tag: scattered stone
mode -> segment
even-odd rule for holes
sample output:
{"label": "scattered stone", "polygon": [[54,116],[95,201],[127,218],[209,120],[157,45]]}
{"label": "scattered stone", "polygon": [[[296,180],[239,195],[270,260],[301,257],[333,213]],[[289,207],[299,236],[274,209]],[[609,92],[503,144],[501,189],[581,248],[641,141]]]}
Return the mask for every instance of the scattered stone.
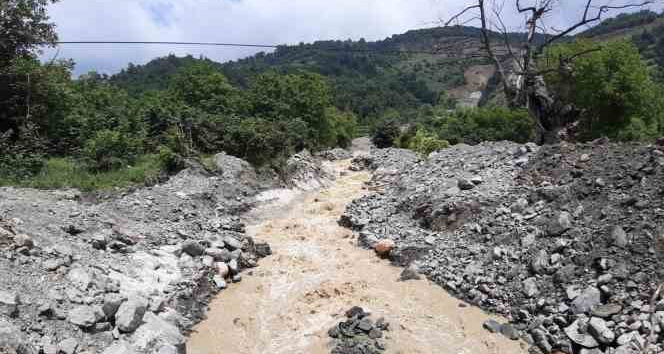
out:
{"label": "scattered stone", "polygon": [[272,255],[272,252],[271,248],[268,243],[262,242],[258,242],[255,244],[256,254],[259,258],[263,258]]}
{"label": "scattered stone", "polygon": [[525,280],[524,280],[522,284],[523,286],[523,292],[527,297],[531,298],[539,294],[539,290],[537,284],[537,282],[535,278],[529,278]]}
{"label": "scattered stone", "polygon": [[611,239],[614,245],[621,248],[625,248],[628,244],[628,238],[626,232],[619,226],[617,226],[612,229],[611,234]]}
{"label": "scattered stone", "polygon": [[88,329],[95,325],[100,319],[100,315],[99,311],[91,306],[85,305],[81,305],[76,307],[69,311],[68,318],[69,322],[82,328],[83,329]]}
{"label": "scattered stone", "polygon": [[146,311],[148,303],[146,299],[138,296],[133,296],[121,304],[115,316],[115,322],[118,329],[123,333],[130,333],[136,330],[140,324]]}
{"label": "scattered stone", "polygon": [[600,305],[593,307],[591,312],[593,316],[604,318],[609,318],[614,315],[619,314],[622,310],[622,306],[615,303],[610,303],[612,304]]}
{"label": "scattered stone", "polygon": [[501,325],[500,332],[502,335],[512,340],[517,340],[520,338],[520,334],[518,330],[511,324],[507,323]]}
{"label": "scattered stone", "polygon": [[389,239],[383,239],[379,241],[378,241],[374,247],[375,252],[380,256],[383,257],[387,257],[391,253],[395,246],[395,242]]}
{"label": "scattered stone", "polygon": [[383,337],[383,331],[388,330],[389,325],[381,318],[374,323],[369,317],[369,313],[364,311],[361,307],[356,306],[346,311],[346,316],[347,320],[340,322],[328,330],[328,334],[333,340],[331,344],[331,354],[346,354],[350,353],[367,354],[377,354],[385,349],[385,345],[379,339]]}
{"label": "scattered stone", "polygon": [[230,269],[228,265],[224,262],[218,262],[216,263],[215,264],[215,269],[216,267],[217,274],[223,278],[227,277],[230,273]]}
{"label": "scattered stone", "polygon": [[18,310],[19,298],[17,294],[13,292],[0,290],[0,315],[5,315],[10,317],[14,317],[18,314]]}
{"label": "scattered stone", "polygon": [[34,243],[33,239],[29,236],[24,234],[18,234],[14,236],[14,242],[18,249],[19,248],[24,247],[28,249],[32,249],[34,247]]}
{"label": "scattered stone", "polygon": [[458,178],[458,188],[462,190],[471,190],[475,188],[476,186],[477,185],[470,180],[464,178],[460,178],[459,180]]}
{"label": "scattered stone", "polygon": [[590,318],[588,329],[589,333],[600,343],[604,344],[608,344],[612,343],[615,339],[615,333],[609,329],[606,323],[603,319],[596,317]]}
{"label": "scattered stone", "polygon": [[120,306],[125,299],[124,297],[118,294],[109,293],[104,296],[104,302],[102,306],[102,310],[106,318],[110,319],[114,318]]}
{"label": "scattered stone", "polygon": [[487,330],[492,333],[499,333],[501,329],[501,324],[498,322],[494,320],[491,319],[484,322],[483,327]]}
{"label": "scattered stone", "polygon": [[58,349],[59,353],[64,354],[75,354],[77,351],[79,344],[78,340],[74,338],[68,338],[58,343]]}
{"label": "scattered stone", "polygon": [[402,281],[415,280],[420,280],[421,278],[419,274],[419,269],[416,265],[412,264],[411,265],[405,268],[402,272],[400,276],[400,280]]}
{"label": "scattered stone", "polygon": [[205,251],[205,248],[198,242],[194,240],[186,240],[182,245],[182,251],[192,257],[202,256]]}
{"label": "scattered stone", "polygon": [[590,286],[583,290],[583,292],[572,301],[571,305],[572,311],[576,314],[588,313],[594,307],[601,304],[601,295],[600,290],[593,286]]}
{"label": "scattered stone", "polygon": [[217,288],[217,289],[222,290],[226,288],[227,286],[227,284],[223,277],[220,275],[215,275],[213,278],[213,280]]}
{"label": "scattered stone", "polygon": [[565,332],[570,340],[577,344],[587,348],[595,348],[599,346],[598,341],[591,335],[586,332],[587,323],[580,319],[573,322],[569,327],[565,328]]}

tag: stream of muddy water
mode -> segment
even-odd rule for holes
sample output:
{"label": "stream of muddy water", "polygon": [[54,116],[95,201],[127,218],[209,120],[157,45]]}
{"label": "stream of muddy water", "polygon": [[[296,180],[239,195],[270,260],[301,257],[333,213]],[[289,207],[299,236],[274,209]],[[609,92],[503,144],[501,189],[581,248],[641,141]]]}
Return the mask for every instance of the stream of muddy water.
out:
{"label": "stream of muddy water", "polygon": [[[366,172],[347,172],[325,189],[306,193],[264,206],[252,212],[249,219],[248,233],[257,239],[269,242],[273,250],[273,255],[260,261],[260,266],[250,274],[243,274],[243,281],[220,293],[211,303],[208,318],[197,326],[188,341],[187,352],[193,354],[330,354],[328,329],[344,319],[344,312],[352,306],[360,306],[372,312],[375,317],[385,317],[391,325],[391,331],[385,333],[386,353],[417,354],[480,354],[485,353],[506,354],[527,353],[522,344],[488,332],[482,328],[483,322],[492,317],[471,306],[462,306],[460,301],[452,297],[442,288],[426,280],[399,281],[400,269],[379,258],[371,251],[358,248],[352,232],[338,225],[337,221],[348,203],[366,193],[364,183],[371,176]],[[334,164],[338,172],[347,170],[348,160]]]}

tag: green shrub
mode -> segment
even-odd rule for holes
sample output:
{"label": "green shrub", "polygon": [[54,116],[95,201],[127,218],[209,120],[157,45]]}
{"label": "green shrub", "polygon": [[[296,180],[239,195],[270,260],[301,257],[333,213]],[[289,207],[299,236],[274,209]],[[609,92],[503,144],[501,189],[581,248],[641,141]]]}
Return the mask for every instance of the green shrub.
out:
{"label": "green shrub", "polygon": [[400,136],[401,132],[399,125],[397,122],[390,120],[382,123],[377,126],[371,138],[372,142],[376,147],[381,148],[388,148],[394,146],[396,139]]}
{"label": "green shrub", "polygon": [[160,146],[157,154],[160,165],[164,170],[171,173],[180,170],[184,167],[184,162],[182,158],[167,146]]}
{"label": "green shrub", "polygon": [[423,156],[427,156],[433,152],[449,147],[449,141],[438,138],[434,133],[429,132],[422,128],[417,130],[415,135],[409,143],[408,148],[418,153]]}
{"label": "green shrub", "polygon": [[439,138],[454,144],[462,143],[475,144],[485,141],[495,141],[506,140],[523,143],[531,140],[534,132],[533,122],[526,110],[511,110],[507,108],[494,106],[482,108],[462,109],[454,111],[442,110],[438,115],[428,122],[427,128],[437,134]]}
{"label": "green shrub", "polygon": [[85,142],[83,152],[83,156],[92,171],[108,171],[121,168],[133,162],[139,154],[142,147],[140,139],[135,138],[117,131],[103,130],[96,133],[94,137]]}

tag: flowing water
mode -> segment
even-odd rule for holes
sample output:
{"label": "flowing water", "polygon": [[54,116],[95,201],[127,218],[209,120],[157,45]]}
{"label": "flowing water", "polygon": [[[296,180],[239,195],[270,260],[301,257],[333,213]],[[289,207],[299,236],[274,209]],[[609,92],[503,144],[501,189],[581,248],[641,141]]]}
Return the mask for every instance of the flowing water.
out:
{"label": "flowing water", "polygon": [[[260,266],[250,274],[243,274],[243,281],[220,293],[211,303],[208,318],[197,326],[188,343],[187,352],[193,354],[326,354],[330,352],[327,330],[338,322],[344,320],[344,312],[355,304],[372,312],[374,319],[383,316],[391,325],[391,331],[385,333],[386,353],[417,354],[471,354],[493,353],[498,354],[527,353],[521,344],[482,330],[482,323],[491,317],[475,307],[464,307],[440,287],[426,280],[398,281],[401,270],[376,257],[374,252],[357,248],[352,232],[337,225],[337,221],[347,204],[367,192],[363,187],[370,175],[365,172],[350,172],[335,181],[329,188],[288,197],[253,211],[249,220],[248,233],[257,239],[269,241],[274,255],[260,261]],[[334,164],[338,171],[346,170],[348,161]]]}

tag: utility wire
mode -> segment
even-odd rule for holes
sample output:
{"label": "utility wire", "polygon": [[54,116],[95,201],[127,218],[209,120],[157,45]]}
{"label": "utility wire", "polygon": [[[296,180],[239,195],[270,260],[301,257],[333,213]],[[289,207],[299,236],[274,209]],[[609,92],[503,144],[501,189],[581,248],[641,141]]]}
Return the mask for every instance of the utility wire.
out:
{"label": "utility wire", "polygon": [[[101,44],[128,44],[132,45],[136,44],[143,45],[176,45],[199,46],[237,47],[262,48],[276,49],[287,45],[254,44],[236,43],[199,42],[186,42],[164,41],[59,41],[57,42],[42,42],[37,44],[42,45],[78,45]],[[336,48],[316,47],[311,49],[326,51],[345,52],[372,53],[372,52],[381,53],[410,54],[442,55],[442,53],[434,51],[402,50],[361,49],[351,48]],[[293,45],[288,48],[296,48],[298,45]]]}

